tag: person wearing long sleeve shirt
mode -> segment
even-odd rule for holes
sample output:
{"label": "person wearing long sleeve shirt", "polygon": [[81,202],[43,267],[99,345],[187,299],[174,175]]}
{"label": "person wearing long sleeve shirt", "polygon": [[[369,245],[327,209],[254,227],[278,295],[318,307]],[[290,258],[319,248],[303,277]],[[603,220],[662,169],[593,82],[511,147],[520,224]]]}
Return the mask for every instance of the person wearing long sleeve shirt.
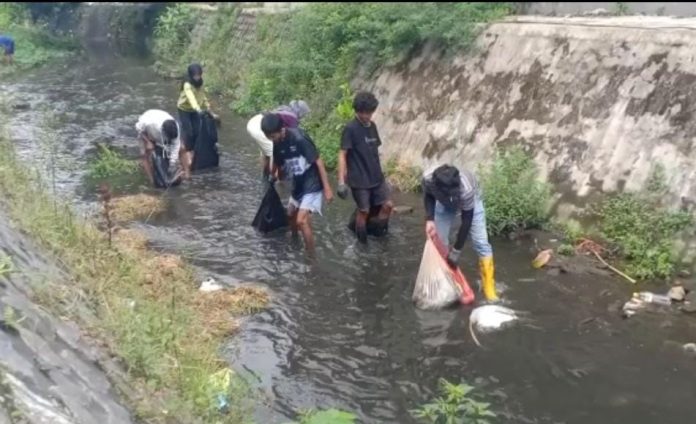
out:
{"label": "person wearing long sleeve shirt", "polygon": [[181,90],[177,105],[179,120],[181,125],[183,145],[187,153],[187,166],[189,169],[193,160],[193,153],[196,141],[201,124],[201,115],[206,112],[210,112],[214,119],[218,118],[210,109],[210,105],[203,84],[202,76],[203,72],[202,67],[195,63],[188,66],[186,79],[181,86]]}
{"label": "person wearing long sleeve shirt", "polygon": [[467,170],[460,171],[456,167],[449,165],[441,165],[435,169],[425,173],[423,179],[424,204],[426,216],[426,235],[436,233],[442,242],[449,246],[449,234],[456,215],[461,211],[461,225],[458,230],[454,244],[450,246],[447,261],[452,266],[456,266],[461,255],[461,250],[465,243],[468,236],[471,235],[473,246],[479,257],[479,267],[484,295],[490,301],[497,301],[494,276],[493,251],[489,242],[486,228],[485,211],[478,182],[474,174]]}

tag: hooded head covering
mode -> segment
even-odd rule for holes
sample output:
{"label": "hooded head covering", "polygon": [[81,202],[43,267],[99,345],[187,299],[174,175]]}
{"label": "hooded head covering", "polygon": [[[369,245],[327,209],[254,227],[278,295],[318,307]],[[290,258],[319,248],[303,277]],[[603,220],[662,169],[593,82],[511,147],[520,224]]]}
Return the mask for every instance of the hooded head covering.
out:
{"label": "hooded head covering", "polygon": [[456,208],[459,204],[461,192],[461,181],[459,172],[456,167],[449,165],[442,165],[433,171],[432,178],[429,188],[434,197],[445,206],[449,208]]}
{"label": "hooded head covering", "polygon": [[307,103],[303,100],[294,100],[289,103],[289,106],[293,113],[297,116],[298,120],[301,120],[302,118],[310,113],[310,109]]}
{"label": "hooded head covering", "polygon": [[194,75],[201,75],[202,77],[203,71],[201,65],[197,63],[193,63],[188,66],[187,72],[187,76],[186,80],[190,83],[197,88],[201,87],[203,83],[203,79],[197,80],[193,79]]}

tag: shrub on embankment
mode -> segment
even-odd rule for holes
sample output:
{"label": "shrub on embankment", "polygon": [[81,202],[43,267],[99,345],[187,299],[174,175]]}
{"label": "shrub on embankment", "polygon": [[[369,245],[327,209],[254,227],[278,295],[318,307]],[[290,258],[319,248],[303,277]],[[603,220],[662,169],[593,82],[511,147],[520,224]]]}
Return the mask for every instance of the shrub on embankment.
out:
{"label": "shrub on embankment", "polygon": [[77,45],[71,37],[54,35],[49,29],[47,23],[42,19],[43,15],[37,14],[35,20],[30,10],[32,3],[1,3],[0,8],[0,33],[12,36],[15,41],[14,67],[0,64],[0,73],[4,74],[28,69],[45,64],[58,58],[67,56],[71,51],[75,50]]}
{"label": "shrub on embankment", "polygon": [[[230,48],[237,10],[223,5],[213,18],[191,5],[177,4],[169,8],[160,18],[155,33],[155,53],[163,69],[179,68],[182,75],[187,62],[196,60],[204,63],[207,75],[206,84],[210,90],[228,96],[235,111],[246,116],[298,98],[308,100],[313,112],[304,124],[317,143],[328,167],[335,167],[341,126],[347,119],[336,111],[346,96],[344,85],[355,77],[359,67],[370,72],[383,65],[395,64],[407,58],[426,42],[435,42],[450,50],[460,50],[470,46],[478,33],[478,25],[497,19],[510,12],[512,3],[459,3],[404,3],[312,3],[293,12],[282,14],[259,15],[256,36],[246,50],[252,53],[244,55]],[[192,37],[197,21],[208,18],[208,31],[197,40]]]}

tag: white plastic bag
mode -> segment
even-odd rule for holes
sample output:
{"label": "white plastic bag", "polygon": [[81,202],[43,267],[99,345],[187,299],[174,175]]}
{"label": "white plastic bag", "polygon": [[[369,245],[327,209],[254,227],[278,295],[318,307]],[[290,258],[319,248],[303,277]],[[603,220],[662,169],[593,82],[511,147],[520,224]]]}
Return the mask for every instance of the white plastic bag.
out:
{"label": "white plastic bag", "polygon": [[451,305],[459,301],[461,292],[445,262],[429,237],[425,244],[420,266],[412,296],[412,300],[418,309],[441,309]]}

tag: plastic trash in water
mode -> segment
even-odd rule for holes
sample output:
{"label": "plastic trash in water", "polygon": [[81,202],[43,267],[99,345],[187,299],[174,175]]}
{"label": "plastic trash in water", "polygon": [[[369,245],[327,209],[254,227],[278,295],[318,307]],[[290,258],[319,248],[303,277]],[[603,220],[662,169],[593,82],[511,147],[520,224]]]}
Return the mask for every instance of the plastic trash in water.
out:
{"label": "plastic trash in water", "polygon": [[217,410],[222,413],[229,411],[229,402],[232,378],[234,374],[233,371],[228,368],[219,371],[213,374],[209,378],[209,385],[208,389],[216,409]]}
{"label": "plastic trash in water", "polygon": [[199,289],[200,291],[205,292],[212,292],[220,290],[222,290],[224,287],[218,283],[211,277],[202,282],[202,283]]}
{"label": "plastic trash in water", "polygon": [[632,297],[642,300],[643,302],[664,305],[671,305],[671,299],[669,295],[663,295],[655,294],[651,292],[643,291],[645,292],[634,293]]}
{"label": "plastic trash in water", "polygon": [[489,304],[475,308],[470,315],[469,320],[469,329],[475,343],[479,346],[481,345],[476,336],[473,328],[475,328],[481,332],[488,332],[501,329],[511,324],[516,321],[520,320],[525,313],[513,310],[504,306]]}

